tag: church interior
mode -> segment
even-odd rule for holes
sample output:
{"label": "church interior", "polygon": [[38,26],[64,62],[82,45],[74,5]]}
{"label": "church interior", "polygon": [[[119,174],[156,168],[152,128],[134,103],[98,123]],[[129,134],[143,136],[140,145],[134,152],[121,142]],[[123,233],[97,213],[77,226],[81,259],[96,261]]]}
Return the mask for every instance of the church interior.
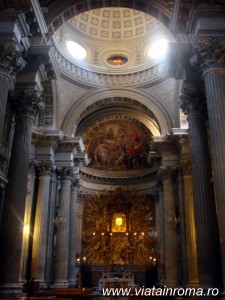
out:
{"label": "church interior", "polygon": [[154,287],[216,289],[221,297],[225,295],[225,104],[225,0],[0,0],[0,298],[18,297],[19,295],[46,296],[75,299],[103,299],[92,292],[105,288],[126,287]]}

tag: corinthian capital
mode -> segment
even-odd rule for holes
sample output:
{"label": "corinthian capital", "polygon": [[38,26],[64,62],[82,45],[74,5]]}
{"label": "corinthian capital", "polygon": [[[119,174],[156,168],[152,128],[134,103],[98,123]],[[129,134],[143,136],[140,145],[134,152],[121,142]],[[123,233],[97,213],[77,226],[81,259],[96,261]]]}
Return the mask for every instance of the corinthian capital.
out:
{"label": "corinthian capital", "polygon": [[225,72],[225,38],[205,38],[200,40],[198,44],[199,44],[197,48],[194,49],[194,55],[190,60],[192,65],[197,68],[200,69],[204,77],[204,73],[208,71],[217,69],[222,71]]}
{"label": "corinthian capital", "polygon": [[28,114],[32,116],[37,116],[40,111],[44,108],[44,104],[42,101],[42,97],[39,95],[38,94],[36,90],[32,90],[34,91],[23,91],[17,96],[12,97],[11,102],[13,108],[17,114]]}
{"label": "corinthian capital", "polygon": [[67,168],[63,167],[60,171],[59,169],[59,175],[61,179],[61,181],[70,181],[71,183],[73,176],[73,170],[71,168]]}
{"label": "corinthian capital", "polygon": [[12,42],[5,44],[0,44],[0,74],[2,74],[10,78],[10,79],[14,78],[15,74],[21,70],[25,66],[25,62],[20,52],[15,49],[15,44]]}
{"label": "corinthian capital", "polygon": [[188,117],[193,114],[200,113],[204,114],[205,112],[205,98],[202,93],[200,88],[195,86],[191,84],[185,83],[183,86],[179,104],[180,107]]}
{"label": "corinthian capital", "polygon": [[158,176],[159,180],[163,181],[169,179],[171,179],[176,173],[177,169],[175,167],[165,166],[161,166],[159,172],[158,171]]}

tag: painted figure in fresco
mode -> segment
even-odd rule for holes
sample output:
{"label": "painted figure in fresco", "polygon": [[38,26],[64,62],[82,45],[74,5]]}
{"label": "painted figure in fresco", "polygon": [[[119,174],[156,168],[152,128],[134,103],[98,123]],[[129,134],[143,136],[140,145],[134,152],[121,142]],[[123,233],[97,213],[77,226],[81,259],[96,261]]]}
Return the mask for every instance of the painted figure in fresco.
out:
{"label": "painted figure in fresco", "polygon": [[90,143],[88,153],[91,159],[90,167],[99,169],[114,170],[129,170],[136,169],[136,170],[144,168],[149,167],[148,162],[148,157],[149,145],[144,135],[139,128],[127,121],[117,120],[108,121],[104,127],[99,127],[95,133],[95,144]]}

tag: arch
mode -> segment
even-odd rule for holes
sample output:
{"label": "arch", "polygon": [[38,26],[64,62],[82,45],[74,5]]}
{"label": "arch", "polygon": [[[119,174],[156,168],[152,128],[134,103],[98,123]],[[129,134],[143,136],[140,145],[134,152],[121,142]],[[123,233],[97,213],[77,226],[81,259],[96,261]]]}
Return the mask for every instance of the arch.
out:
{"label": "arch", "polygon": [[80,122],[77,128],[77,134],[75,135],[81,136],[90,126],[94,128],[97,124],[104,123],[105,121],[114,120],[128,120],[141,125],[149,130],[153,136],[160,136],[160,131],[156,123],[153,119],[149,118],[147,115],[142,112],[139,112],[133,111],[132,112],[130,108],[127,109],[126,107],[114,109],[115,108],[111,107],[111,110],[104,109],[99,112],[92,114],[90,118],[83,124],[83,121],[82,124],[82,130],[80,127]]}
{"label": "arch", "polygon": [[80,13],[94,9],[106,7],[121,7],[125,8],[138,10],[146,13],[151,15],[160,21],[166,26],[169,27],[170,20],[172,16],[172,9],[169,5],[168,1],[162,0],[132,0],[95,0],[97,1],[89,0],[74,0],[66,1],[56,0],[51,2],[47,5],[48,11],[45,15],[45,18],[48,28],[47,40],[48,38],[49,40],[56,30],[66,21]]}
{"label": "arch", "polygon": [[80,98],[67,107],[62,117],[62,122],[60,128],[65,134],[71,136],[75,134],[76,132],[77,121],[84,110],[91,105],[100,100],[105,98],[114,97],[124,97],[132,99],[148,107],[152,111],[156,118],[158,122],[161,129],[161,134],[164,135],[170,132],[172,127],[172,121],[166,109],[160,101],[160,100],[153,95],[139,90],[133,90],[131,89],[127,90],[123,89],[113,90],[105,90],[97,91],[92,89],[85,94]]}

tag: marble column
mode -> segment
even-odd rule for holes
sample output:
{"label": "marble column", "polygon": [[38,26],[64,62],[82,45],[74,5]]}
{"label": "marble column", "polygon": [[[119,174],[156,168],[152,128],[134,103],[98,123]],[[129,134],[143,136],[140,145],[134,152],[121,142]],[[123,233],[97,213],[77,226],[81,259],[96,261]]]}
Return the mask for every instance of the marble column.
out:
{"label": "marble column", "polygon": [[76,217],[77,201],[77,197],[79,180],[76,177],[73,181],[72,186],[72,190],[70,212],[70,232],[69,251],[69,263],[68,270],[69,286],[71,287],[75,287],[76,283],[75,270],[76,245],[77,241],[76,232]]}
{"label": "marble column", "polygon": [[[82,245],[82,233],[83,215],[83,205],[84,197],[78,196],[76,206],[76,219],[75,232],[76,240],[75,249],[75,253],[81,255]],[[81,279],[81,266],[76,266],[75,271],[75,276],[76,280],[75,284],[76,286],[80,286],[82,284]]]}
{"label": "marble column", "polygon": [[0,285],[1,289],[17,289],[20,275],[20,262],[22,247],[23,225],[25,207],[27,183],[29,154],[29,149],[31,142],[31,130],[34,123],[34,117],[43,107],[40,97],[34,92],[22,92],[17,99],[11,101],[16,112],[16,125],[13,143],[8,176],[9,182],[7,186],[3,210],[3,214],[2,225],[0,235],[0,263],[1,267],[0,272]]}
{"label": "marble column", "polygon": [[218,229],[216,209],[213,186],[212,182],[211,163],[208,144],[204,113],[204,99],[199,88],[185,82],[182,93],[180,105],[187,115],[187,119],[189,124],[189,134],[191,157],[193,185],[194,205],[197,251],[199,285],[204,288],[216,286],[221,286],[221,275],[219,238]]}
{"label": "marble column", "polygon": [[224,182],[225,174],[225,128],[224,124],[225,120],[225,45],[225,37],[221,38],[204,38],[204,40],[199,39],[198,46],[194,51],[194,55],[191,60],[192,64],[202,72],[202,76],[205,82],[206,97],[207,101],[209,125],[211,148],[213,163],[213,172],[216,195],[216,202],[219,228],[221,252],[222,257],[223,286],[225,289],[225,220],[224,216],[225,206],[225,186]]}
{"label": "marble column", "polygon": [[11,43],[4,44],[0,44],[0,92],[1,90],[0,97],[0,108],[1,106],[0,113],[0,143],[1,143],[4,124],[6,109],[8,94],[9,90],[11,90],[14,88],[14,84],[16,73],[22,69],[25,65],[25,61],[22,59],[20,51],[16,51],[15,46],[12,41]]}
{"label": "marble column", "polygon": [[197,255],[196,248],[195,218],[194,217],[194,209],[193,190],[192,183],[191,164],[189,156],[189,146],[188,139],[184,137],[180,139],[181,149],[181,158],[180,165],[182,180],[182,193],[181,197],[183,201],[183,207],[184,229],[184,240],[185,254],[186,274],[185,278],[186,280],[185,285],[188,287],[197,287],[198,285]]}
{"label": "marble column", "polygon": [[49,200],[50,192],[51,169],[52,161],[40,161],[37,166],[39,174],[38,191],[36,207],[34,227],[33,237],[32,258],[32,276],[35,280],[40,281],[41,287],[46,288],[46,264],[47,256],[48,234],[48,230],[49,222],[54,221],[49,220],[50,198]]}
{"label": "marble column", "polygon": [[25,208],[24,219],[23,241],[22,244],[21,265],[20,282],[22,284],[28,280],[30,279],[30,254],[32,245],[33,227],[33,218],[35,202],[35,198],[36,198],[34,194],[35,191],[36,179],[34,163],[32,160],[29,164],[29,171],[27,185],[27,192]]}
{"label": "marble column", "polygon": [[158,199],[155,204],[156,216],[156,221],[157,241],[157,256],[158,274],[158,278],[160,286],[164,286],[165,274],[165,254],[164,235],[164,218],[162,218],[164,212],[163,195],[162,186],[159,182],[158,185],[158,191],[159,195]]}
{"label": "marble column", "polygon": [[47,288],[50,287],[50,286],[52,279],[53,262],[54,242],[55,225],[53,221],[56,215],[56,202],[58,190],[58,182],[57,178],[56,169],[54,166],[52,169],[52,173],[50,185],[50,211],[49,215],[48,236],[47,252],[46,271],[46,278]]}
{"label": "marble column", "polygon": [[59,213],[62,218],[62,223],[57,227],[56,242],[55,256],[54,277],[54,287],[68,287],[68,278],[69,256],[69,242],[70,234],[69,236],[70,228],[70,208],[71,194],[71,190],[72,170],[69,168],[63,168],[60,172],[61,181],[60,200]]}
{"label": "marble column", "polygon": [[175,170],[168,166],[161,166],[160,175],[162,179],[163,187],[163,208],[164,230],[164,246],[165,250],[164,254],[165,260],[164,262],[165,266],[165,273],[164,284],[168,287],[174,287],[178,285],[179,278],[178,277],[178,251],[177,228],[177,224],[175,202],[176,196],[175,198],[174,185],[174,178],[173,178]]}

